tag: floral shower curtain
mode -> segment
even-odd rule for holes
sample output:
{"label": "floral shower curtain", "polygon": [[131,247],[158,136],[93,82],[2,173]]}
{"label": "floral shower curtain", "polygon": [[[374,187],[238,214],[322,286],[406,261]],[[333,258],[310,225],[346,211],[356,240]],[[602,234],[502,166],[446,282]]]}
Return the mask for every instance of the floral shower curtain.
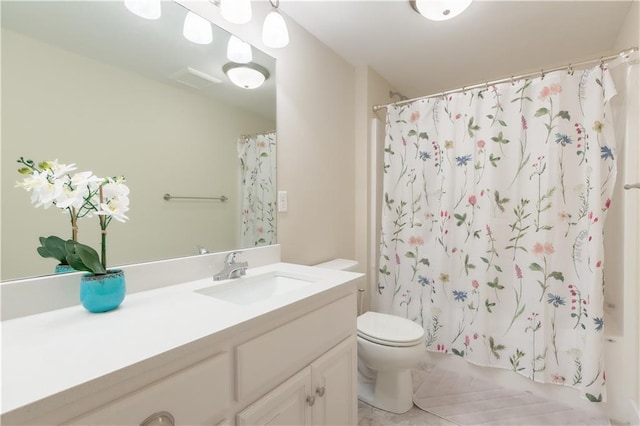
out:
{"label": "floral shower curtain", "polygon": [[248,136],[244,136],[238,140],[238,153],[241,165],[241,247],[250,247],[276,244],[276,132],[269,132]]}
{"label": "floral shower curtain", "polygon": [[388,108],[385,145],[380,268],[374,305],[377,310],[406,317],[424,326],[428,350],[461,356],[471,363],[508,369],[539,382],[554,383],[579,388],[590,401],[602,401],[605,395],[602,350],[603,310],[603,226],[616,176],[615,150],[608,101],[616,94],[607,69],[600,66],[583,71],[551,73],[543,77],[502,84]]}

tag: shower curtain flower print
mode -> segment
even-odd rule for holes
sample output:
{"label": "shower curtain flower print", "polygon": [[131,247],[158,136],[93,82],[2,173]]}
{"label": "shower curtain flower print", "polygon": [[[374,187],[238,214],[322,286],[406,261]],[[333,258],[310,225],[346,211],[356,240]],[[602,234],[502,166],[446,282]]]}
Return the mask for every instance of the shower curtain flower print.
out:
{"label": "shower curtain flower print", "polygon": [[408,317],[425,327],[427,349],[461,356],[473,363],[511,370],[536,381],[560,384],[580,389],[589,401],[605,400],[602,351],[603,309],[603,223],[610,205],[616,173],[614,138],[610,121],[609,101],[615,93],[607,68],[597,67],[572,74],[557,72],[541,77],[388,107],[385,146],[380,267],[374,309]]}

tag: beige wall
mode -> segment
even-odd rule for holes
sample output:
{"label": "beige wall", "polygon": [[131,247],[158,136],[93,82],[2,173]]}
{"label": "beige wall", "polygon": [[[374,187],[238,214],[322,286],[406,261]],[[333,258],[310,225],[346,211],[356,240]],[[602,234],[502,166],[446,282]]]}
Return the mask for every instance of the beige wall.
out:
{"label": "beige wall", "polygon": [[[638,107],[638,93],[635,93],[635,102],[628,106],[635,109],[630,115],[632,122],[636,124],[627,133],[623,154],[618,156],[619,173],[616,191],[618,206],[617,215],[608,219],[608,228],[617,226],[617,233],[606,248],[607,255],[616,260],[615,269],[606,273],[605,280],[610,277],[614,283],[623,283],[613,295],[621,314],[617,316],[624,331],[624,347],[621,351],[620,359],[612,361],[628,367],[624,369],[628,378],[626,385],[630,399],[635,403],[636,419],[639,414],[640,400],[640,308],[640,261],[640,224],[637,220],[640,216],[640,190],[623,191],[620,187],[626,183],[640,182],[640,143],[637,118],[640,114]],[[615,51],[640,46],[640,2],[634,1],[624,24],[613,47]],[[637,80],[640,67],[635,65]]]}
{"label": "beige wall", "polygon": [[[377,267],[378,239],[373,236],[378,235],[380,227],[379,208],[381,204],[380,192],[381,174],[377,172],[381,169],[384,138],[376,138],[372,131],[372,120],[377,117],[384,127],[386,110],[381,110],[376,113],[372,112],[372,106],[390,102],[389,91],[395,89],[370,67],[363,66],[356,69],[356,156],[355,167],[356,175],[355,184],[356,188],[355,225],[355,259],[359,262],[360,272],[366,273],[366,277],[361,286],[364,291],[361,308],[363,312],[370,309],[371,290],[375,287],[377,279]],[[379,159],[376,166],[371,162]]]}
{"label": "beige wall", "polygon": [[[239,135],[274,129],[273,121],[208,100],[187,90],[171,87],[25,37],[8,30],[2,30],[2,280],[52,273],[55,261],[41,258],[35,254],[39,236],[55,234],[64,238],[71,237],[68,216],[53,208],[47,210],[31,207],[29,193],[13,187],[18,179],[16,159],[22,156],[38,161],[58,159],[61,163],[76,163],[80,170],[89,170],[99,176],[125,175],[131,190],[129,220],[125,225],[115,221],[109,226],[108,247],[108,264],[113,265],[197,254],[198,243],[212,251],[222,251],[237,247],[239,240],[238,176],[239,172],[235,143]],[[80,241],[98,248],[99,229],[96,218],[80,220]],[[167,192],[176,195],[210,196],[224,194],[229,197],[229,202],[165,202],[161,196]]]}

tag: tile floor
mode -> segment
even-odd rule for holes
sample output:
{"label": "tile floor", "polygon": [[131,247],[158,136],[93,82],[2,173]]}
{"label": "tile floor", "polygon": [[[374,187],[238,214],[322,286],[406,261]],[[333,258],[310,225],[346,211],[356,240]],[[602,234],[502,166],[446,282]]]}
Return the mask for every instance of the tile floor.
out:
{"label": "tile floor", "polygon": [[358,426],[387,426],[392,425],[415,426],[453,426],[456,425],[441,418],[424,411],[415,406],[408,412],[400,415],[380,410],[360,401],[358,403]]}

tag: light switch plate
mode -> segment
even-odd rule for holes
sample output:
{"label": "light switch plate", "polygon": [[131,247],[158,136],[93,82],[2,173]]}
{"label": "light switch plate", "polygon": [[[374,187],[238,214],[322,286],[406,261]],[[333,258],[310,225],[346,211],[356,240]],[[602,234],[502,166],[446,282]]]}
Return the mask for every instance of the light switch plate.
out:
{"label": "light switch plate", "polygon": [[287,212],[288,210],[288,195],[287,191],[278,191],[278,212]]}

